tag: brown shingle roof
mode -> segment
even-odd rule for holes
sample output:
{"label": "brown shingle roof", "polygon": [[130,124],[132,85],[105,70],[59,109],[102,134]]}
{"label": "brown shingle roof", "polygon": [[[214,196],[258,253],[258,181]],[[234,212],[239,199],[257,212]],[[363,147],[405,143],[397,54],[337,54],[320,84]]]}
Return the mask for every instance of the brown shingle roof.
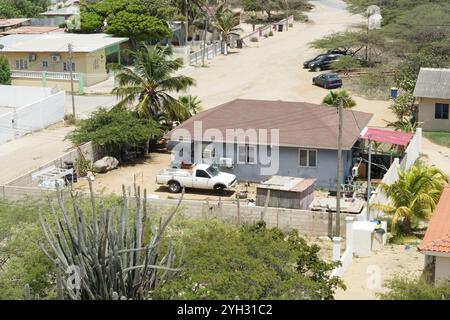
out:
{"label": "brown shingle roof", "polygon": [[427,251],[445,253],[450,253],[450,186],[444,187],[444,189],[438,204],[436,207],[423,240],[418,249],[422,251]]}
{"label": "brown shingle roof", "polygon": [[[331,107],[301,102],[292,102],[237,99],[200,113],[194,116],[180,125],[176,129],[187,129],[193,137],[194,133],[194,121],[201,121],[203,134],[207,129],[219,129],[225,137],[226,129],[253,129],[258,130],[267,128],[270,144],[270,129],[279,129],[279,146],[305,147],[325,149],[337,149],[338,139],[338,115],[336,109]],[[343,149],[347,150],[351,149],[372,117],[372,114],[355,111],[344,110]],[[165,136],[170,139],[171,132]],[[194,137],[198,141],[201,137]]]}
{"label": "brown shingle roof", "polygon": [[21,27],[12,29],[2,32],[1,34],[5,35],[18,34],[41,34],[53,32],[64,32],[64,29],[57,26],[23,26]]}

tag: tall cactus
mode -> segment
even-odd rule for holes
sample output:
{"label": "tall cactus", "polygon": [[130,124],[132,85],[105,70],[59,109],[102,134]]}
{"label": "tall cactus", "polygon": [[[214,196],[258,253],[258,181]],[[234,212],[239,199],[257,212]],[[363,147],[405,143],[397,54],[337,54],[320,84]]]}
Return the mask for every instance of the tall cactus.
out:
{"label": "tall cactus", "polygon": [[[58,277],[57,281],[58,293],[58,298],[62,298],[60,291],[64,291],[64,298],[75,299],[104,300],[143,299],[151,298],[151,293],[157,285],[171,276],[179,270],[175,265],[175,254],[171,242],[166,250],[162,253],[161,243],[165,229],[178,210],[184,194],[184,190],[175,208],[164,222],[160,219],[158,228],[147,228],[148,217],[146,191],[142,199],[140,187],[135,187],[135,197],[136,203],[134,207],[130,206],[131,201],[130,190],[126,191],[123,185],[122,190],[122,198],[119,216],[117,208],[105,210],[101,213],[97,212],[97,207],[91,181],[89,180],[91,207],[91,214],[89,219],[80,206],[76,195],[72,194],[73,204],[71,209],[67,209],[63,191],[57,189],[57,199],[60,210],[56,210],[50,201],[52,221],[49,221],[39,213],[40,222],[51,250],[47,250],[41,244],[41,249],[56,265]],[[61,275],[69,274],[67,281],[62,280]],[[129,223],[131,216],[134,216],[134,223]]]}

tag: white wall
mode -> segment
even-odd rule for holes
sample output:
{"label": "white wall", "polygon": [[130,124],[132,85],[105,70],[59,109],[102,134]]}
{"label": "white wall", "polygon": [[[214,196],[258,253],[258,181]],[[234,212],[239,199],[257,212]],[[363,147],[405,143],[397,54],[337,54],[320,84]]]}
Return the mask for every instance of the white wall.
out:
{"label": "white wall", "polygon": [[435,273],[435,283],[438,284],[439,282],[450,281],[450,256],[448,257],[440,256],[436,256]]}
{"label": "white wall", "polygon": [[[52,88],[41,88],[14,86],[0,86],[0,105],[12,107],[16,107],[14,111],[0,115],[0,144],[31,132],[45,128],[49,125],[64,119],[65,101],[65,93],[61,91],[52,94]],[[22,104],[24,102],[28,103]]]}
{"label": "white wall", "polygon": [[38,100],[44,99],[52,94],[52,88],[48,87],[44,88],[44,87],[15,86],[8,85],[0,85],[0,106],[16,107],[22,107],[26,105],[32,104]]}

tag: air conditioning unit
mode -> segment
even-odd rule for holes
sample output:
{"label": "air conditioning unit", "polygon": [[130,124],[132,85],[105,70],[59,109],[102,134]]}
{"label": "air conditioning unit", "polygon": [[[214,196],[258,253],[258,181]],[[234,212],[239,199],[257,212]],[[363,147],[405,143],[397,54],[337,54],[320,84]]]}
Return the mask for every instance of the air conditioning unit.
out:
{"label": "air conditioning unit", "polygon": [[231,168],[233,165],[233,159],[231,158],[220,158],[219,161],[219,165],[222,167]]}
{"label": "air conditioning unit", "polygon": [[30,61],[35,61],[36,59],[36,54],[32,53],[33,54],[29,54],[29,61],[32,62]]}
{"label": "air conditioning unit", "polygon": [[61,56],[59,55],[53,55],[52,58],[53,63],[54,62],[58,62],[61,61]]}

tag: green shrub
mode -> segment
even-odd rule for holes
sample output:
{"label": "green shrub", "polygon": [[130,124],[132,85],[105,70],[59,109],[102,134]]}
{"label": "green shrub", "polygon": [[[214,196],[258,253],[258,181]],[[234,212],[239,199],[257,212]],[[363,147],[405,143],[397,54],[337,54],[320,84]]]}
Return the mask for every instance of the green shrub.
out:
{"label": "green shrub", "polygon": [[252,42],[259,42],[259,41],[258,37],[251,37],[250,40]]}
{"label": "green shrub", "polygon": [[90,160],[86,159],[83,157],[78,157],[75,161],[75,168],[78,175],[78,176],[83,177],[87,176],[87,174],[90,170],[92,173],[94,170],[94,168],[92,163]]}
{"label": "green shrub", "polygon": [[10,85],[11,83],[11,71],[10,69],[8,60],[5,57],[1,56],[0,57],[0,84],[6,85]]}
{"label": "green shrub", "polygon": [[426,282],[423,278],[417,279],[412,279],[404,277],[394,277],[386,282],[386,287],[390,290],[386,293],[378,293],[378,297],[384,300],[450,300],[450,283],[444,283],[434,286]]}
{"label": "green shrub", "polygon": [[273,30],[272,32],[271,30],[268,34],[268,36],[274,36]]}

